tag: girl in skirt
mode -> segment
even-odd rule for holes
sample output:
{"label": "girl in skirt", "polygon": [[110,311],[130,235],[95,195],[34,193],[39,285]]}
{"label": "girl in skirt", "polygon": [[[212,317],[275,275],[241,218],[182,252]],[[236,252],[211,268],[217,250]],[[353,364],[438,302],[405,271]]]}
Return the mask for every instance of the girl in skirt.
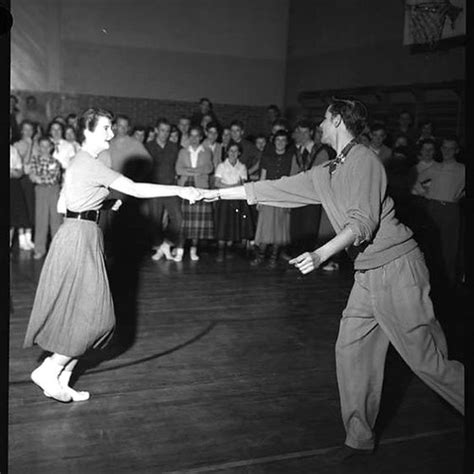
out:
{"label": "girl in skirt", "polygon": [[[178,185],[184,187],[193,186],[204,189],[209,189],[210,181],[210,176],[214,170],[213,157],[211,150],[201,144],[203,137],[203,132],[200,126],[192,126],[189,131],[189,146],[180,150],[176,164],[176,173],[178,177]],[[191,240],[190,256],[191,260],[196,261],[200,259],[197,253],[197,247],[200,239],[214,239],[214,228],[213,207],[212,203],[205,202],[201,201],[191,205],[183,200],[182,207],[182,241]],[[178,248],[175,257],[175,261],[181,261],[183,256],[184,248]]]}
{"label": "girl in skirt", "polygon": [[23,195],[23,198],[20,205],[24,206],[22,213],[26,218],[23,227],[19,227],[18,231],[19,237],[19,245],[21,250],[34,250],[34,245],[32,238],[32,230],[35,219],[35,194],[34,185],[29,176],[29,168],[32,157],[37,154],[37,143],[35,137],[35,124],[29,120],[25,120],[20,124],[21,139],[13,144],[22,160],[24,174],[20,177],[20,183]]}
{"label": "girl in skirt", "polygon": [[115,325],[114,309],[105,267],[102,231],[97,224],[100,210],[111,189],[139,198],[151,198],[177,195],[183,198],[193,200],[200,195],[195,189],[144,183],[136,183],[104,165],[97,157],[100,152],[108,148],[110,140],[113,136],[111,125],[112,114],[102,109],[92,108],[84,112],[81,118],[81,129],[84,138],[81,151],[72,159],[65,176],[65,180],[58,207],[66,215],[63,223],[54,237],[42,269],[26,334],[24,346],[29,348],[35,344],[52,353],[31,375],[33,382],[39,386],[47,396],[63,402],[88,400],[89,392],[76,392],[69,385],[71,374],[79,359],[88,349],[101,347],[109,340]]}
{"label": "girl in skirt", "polygon": [[[219,251],[217,261],[224,261],[226,250],[233,242],[239,242],[243,240],[249,240],[253,238],[255,232],[255,228],[250,209],[246,201],[238,200],[221,200],[216,203],[216,236],[218,240]],[[220,188],[232,187],[243,184],[248,178],[246,166],[240,162],[238,158],[242,153],[242,146],[234,142],[230,142],[227,152],[227,159],[222,163],[218,165],[215,174],[215,187]]]}
{"label": "girl in skirt", "polygon": [[[277,265],[280,249],[290,243],[290,209],[262,205],[258,205],[257,208],[259,212],[257,228],[255,236],[255,243],[258,247],[257,254],[251,265],[258,265],[263,262],[268,245],[272,247],[269,266],[273,268]],[[288,146],[289,138],[287,132],[283,130],[278,130],[274,136],[274,146],[267,154],[263,155],[261,162],[261,173],[260,180],[274,180],[290,174],[293,157],[293,151]]]}

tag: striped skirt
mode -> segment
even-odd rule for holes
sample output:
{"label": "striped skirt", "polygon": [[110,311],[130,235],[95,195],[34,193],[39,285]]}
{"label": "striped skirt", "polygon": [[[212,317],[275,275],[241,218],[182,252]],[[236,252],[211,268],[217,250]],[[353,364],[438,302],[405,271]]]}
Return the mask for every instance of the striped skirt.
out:
{"label": "striped skirt", "polygon": [[[214,239],[214,215],[212,203],[201,201],[191,204],[186,200],[182,200],[182,219],[181,230],[182,238],[187,239]],[[183,186],[194,186],[195,182],[193,177],[189,177]]]}
{"label": "striped skirt", "polygon": [[24,347],[30,347],[37,344],[45,350],[71,357],[79,357],[89,349],[103,346],[111,338],[115,325],[115,314],[103,254],[103,240],[102,231],[94,222],[66,218],[54,237],[42,269],[24,342]]}

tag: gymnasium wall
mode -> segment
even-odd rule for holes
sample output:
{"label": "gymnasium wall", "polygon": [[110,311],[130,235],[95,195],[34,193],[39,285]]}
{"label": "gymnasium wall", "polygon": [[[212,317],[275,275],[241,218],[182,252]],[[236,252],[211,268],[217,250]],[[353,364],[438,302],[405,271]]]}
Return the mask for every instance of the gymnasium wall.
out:
{"label": "gymnasium wall", "polygon": [[80,0],[12,0],[11,7],[14,20],[11,37],[12,50],[11,89],[67,94],[170,100],[195,103],[200,96],[210,96],[215,103],[238,105],[266,106],[272,102],[283,106],[286,57],[289,0],[198,0]]}
{"label": "gymnasium wall", "polygon": [[411,54],[409,47],[403,46],[404,23],[404,1],[400,0],[379,2],[381,0],[346,0],[338,3],[328,0],[291,0],[290,5],[286,89],[286,105],[297,105],[299,92],[384,85],[385,86],[419,83],[429,83],[465,79],[465,50],[463,46],[448,50],[432,53]]}

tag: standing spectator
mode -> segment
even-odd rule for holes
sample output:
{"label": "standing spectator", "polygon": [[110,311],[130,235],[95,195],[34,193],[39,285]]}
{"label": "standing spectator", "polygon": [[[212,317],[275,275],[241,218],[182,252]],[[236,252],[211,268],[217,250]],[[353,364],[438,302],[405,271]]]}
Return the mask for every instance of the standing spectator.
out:
{"label": "standing spectator", "polygon": [[[201,144],[203,137],[203,133],[201,128],[197,126],[192,126],[189,131],[189,146],[180,150],[176,164],[176,172],[179,186],[191,186],[205,189],[209,189],[210,185],[210,176],[214,169],[213,162],[212,152]],[[200,239],[214,239],[214,230],[213,207],[211,203],[201,201],[191,205],[183,201],[182,206],[182,235],[183,241],[187,239],[191,240],[190,256],[191,260],[195,261],[200,260],[196,250]],[[184,248],[182,247],[177,249],[175,260],[181,262],[184,252]]]}
{"label": "standing spectator", "polygon": [[175,143],[180,149],[181,137],[181,133],[177,126],[173,124],[171,124],[171,128],[169,140],[170,142]]}
{"label": "standing spectator", "polygon": [[370,133],[369,133],[364,132],[359,135],[358,140],[359,143],[367,147],[370,147],[371,141]]}
{"label": "standing spectator", "polygon": [[68,126],[72,126],[75,130],[77,134],[78,126],[78,119],[77,114],[73,113],[71,113],[67,115],[66,120],[66,125]]}
{"label": "standing spectator", "polygon": [[25,107],[23,114],[23,118],[32,122],[37,122],[43,126],[47,123],[47,119],[45,111],[43,107],[39,105],[35,96],[31,95],[26,98],[26,102]]}
{"label": "standing spectator", "polygon": [[393,144],[393,148],[405,147],[409,147],[409,143],[408,138],[404,135],[400,135],[396,136],[394,141]]}
{"label": "standing spectator", "polygon": [[117,115],[114,125],[116,134],[110,142],[109,150],[112,169],[122,174],[131,179],[140,181],[144,179],[149,172],[151,165],[151,158],[144,145],[129,135],[130,127],[130,119],[125,115]]}
{"label": "standing spectator", "polygon": [[[151,259],[158,260],[164,256],[169,260],[173,259],[171,252],[171,244],[183,249],[183,243],[181,237],[181,227],[182,223],[181,204],[180,199],[176,196],[162,197],[149,200],[149,209],[154,222],[154,229],[156,229],[153,236],[154,253]],[[177,144],[169,141],[171,126],[167,120],[163,118],[157,121],[156,126],[156,137],[155,141],[147,143],[146,147],[152,158],[152,165],[150,182],[157,184],[173,185],[176,184],[176,173],[175,168],[178,155],[178,148]],[[165,232],[163,228],[163,216],[166,210],[168,217],[168,224]]]}
{"label": "standing spectator", "polygon": [[144,126],[140,125],[135,125],[132,131],[132,137],[139,141],[140,143],[145,144],[145,139],[146,129]]}
{"label": "standing spectator", "polygon": [[386,128],[383,124],[379,123],[373,125],[370,130],[370,138],[371,136],[370,148],[379,158],[382,164],[385,164],[391,157],[392,151],[385,143],[387,136]]}
{"label": "standing spectator", "polygon": [[76,153],[76,151],[73,144],[64,139],[65,133],[65,127],[62,123],[55,120],[50,123],[48,129],[48,135],[51,139],[53,143],[54,147],[53,157],[59,162],[64,170],[69,166],[70,161]]}
{"label": "standing spectator", "polygon": [[208,125],[213,122],[213,115],[212,115],[208,113],[208,114],[203,115],[200,125],[203,130],[206,130]]}
{"label": "standing spectator", "polygon": [[214,169],[216,169],[218,165],[222,163],[223,159],[223,149],[222,144],[217,142],[218,137],[219,133],[219,127],[217,122],[210,122],[205,130],[206,138],[203,142],[203,145],[211,150],[213,157],[213,161]]}
{"label": "standing spectator", "polygon": [[[14,233],[16,228],[19,232],[29,225],[29,217],[26,209],[26,205],[20,179],[23,174],[23,167],[22,160],[16,148],[10,144],[10,249],[12,246]],[[10,127],[10,136],[12,139],[12,127]],[[24,235],[22,239],[24,240]]]}
{"label": "standing spectator", "polygon": [[398,127],[395,133],[396,137],[401,135],[406,137],[408,141],[409,146],[414,145],[416,140],[416,131],[413,127],[413,118],[410,112],[406,110],[402,110],[399,115],[398,122]]}
{"label": "standing spectator", "polygon": [[189,135],[191,123],[190,117],[183,116],[179,118],[177,126],[180,132],[181,136],[180,141],[180,145],[181,147],[186,149],[188,148],[190,143],[189,139]]}
{"label": "standing spectator", "polygon": [[[322,208],[321,204],[313,204],[291,209],[290,216],[290,236],[292,247],[292,251],[297,255],[315,248],[316,246],[321,216]],[[319,132],[317,144],[313,139],[313,128],[311,123],[306,120],[300,120],[295,129],[300,144],[297,148],[296,153],[293,157],[290,175],[294,175],[299,173],[304,172],[329,160],[329,154],[325,146],[321,142]]]}
{"label": "standing spectator", "polygon": [[65,129],[64,137],[66,141],[72,145],[74,149],[75,153],[77,153],[80,149],[80,145],[77,140],[77,135],[76,128],[71,125],[67,125]]}
{"label": "standing spectator", "polygon": [[205,131],[205,126],[202,125],[202,121],[204,116],[209,115],[210,117],[210,121],[219,123],[218,119],[213,110],[213,105],[211,101],[206,97],[202,97],[199,102],[199,110],[194,113],[191,118],[191,125],[200,125]]}
{"label": "standing spectator", "polygon": [[[222,262],[225,258],[227,249],[235,242],[253,239],[255,231],[254,221],[248,204],[244,201],[238,200],[225,200],[216,202],[216,236],[219,248],[217,260]],[[243,184],[248,179],[246,167],[239,161],[239,157],[242,152],[241,145],[231,142],[228,149],[226,160],[218,165],[215,174],[215,187],[219,189]]]}
{"label": "standing spectator", "polygon": [[10,93],[10,116],[11,138],[11,142],[13,143],[19,140],[21,136],[19,122],[20,124],[20,112],[18,106],[18,98],[14,95]]}
{"label": "standing spectator", "polygon": [[150,126],[149,126],[147,127],[146,128],[146,132],[145,143],[152,142],[156,139],[156,132],[154,127]]}
{"label": "standing spectator", "polygon": [[[290,241],[290,214],[289,209],[279,208],[270,206],[260,205],[258,208],[259,212],[256,232],[255,237],[255,243],[258,247],[257,254],[251,265],[260,265],[264,260],[268,244],[272,246],[271,255],[269,265],[272,269],[276,267],[281,247],[288,245]],[[275,180],[290,175],[293,155],[288,148],[288,132],[281,130],[276,132],[274,139],[274,151],[264,155],[261,164],[261,175],[260,180]]]}
{"label": "standing spectator", "polygon": [[242,153],[239,159],[241,163],[245,165],[250,174],[253,172],[253,169],[256,164],[258,160],[258,152],[254,144],[244,138],[244,131],[245,133],[243,122],[239,120],[234,120],[230,126],[231,137],[234,142],[240,144],[242,148]]}
{"label": "standing spectator", "polygon": [[436,139],[434,135],[434,125],[432,121],[431,120],[427,120],[423,122],[422,122],[420,126],[420,134],[416,142],[416,144],[420,144],[423,140],[428,139],[435,141],[436,141]]}
{"label": "standing spectator", "polygon": [[20,179],[20,182],[24,197],[23,202],[26,206],[25,211],[27,225],[23,228],[19,228],[19,245],[21,250],[34,250],[34,245],[32,238],[32,229],[34,224],[35,200],[34,186],[29,177],[29,169],[32,157],[37,151],[37,147],[34,140],[35,126],[30,120],[23,120],[20,127],[21,139],[13,144],[22,160],[23,170],[23,174]]}
{"label": "standing spectator", "polygon": [[273,125],[275,121],[276,120],[281,118],[281,112],[280,108],[276,105],[272,104],[267,107],[266,112],[266,129],[268,134],[270,134],[272,130]]}
{"label": "standing spectator", "polygon": [[442,162],[434,164],[421,172],[418,177],[418,183],[422,190],[422,196],[427,200],[426,207],[427,212],[435,226],[440,239],[441,248],[442,266],[442,272],[451,288],[456,282],[456,267],[460,238],[460,217],[459,202],[465,193],[465,166],[456,160],[459,150],[459,144],[456,136],[448,136],[443,139],[441,149]]}
{"label": "standing spectator", "polygon": [[64,128],[67,124],[67,123],[66,119],[63,116],[59,115],[58,115],[54,117],[51,122],[58,122],[62,124]]}
{"label": "standing spectator", "polygon": [[59,228],[63,219],[57,211],[57,206],[60,190],[62,167],[61,163],[53,157],[54,143],[47,137],[42,137],[39,141],[39,151],[38,155],[33,157],[31,163],[29,172],[32,182],[36,184],[35,189],[35,249],[34,258],[39,259],[45,256],[48,233],[49,230],[52,239]]}
{"label": "standing spectator", "polygon": [[263,154],[268,142],[267,137],[263,134],[258,134],[255,138],[254,142],[257,152],[256,171],[251,175],[249,175],[249,181],[258,181],[260,178],[260,171],[261,161]]}
{"label": "standing spectator", "polygon": [[221,140],[223,152],[223,156],[226,156],[227,150],[229,144],[232,139],[231,130],[230,132],[230,127],[226,126],[224,126],[222,130]]}

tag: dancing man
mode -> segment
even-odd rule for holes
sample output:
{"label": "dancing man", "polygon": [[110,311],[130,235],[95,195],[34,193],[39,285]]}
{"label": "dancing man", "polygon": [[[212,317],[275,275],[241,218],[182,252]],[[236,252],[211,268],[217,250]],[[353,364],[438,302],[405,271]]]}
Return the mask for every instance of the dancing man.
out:
{"label": "dancing man", "polygon": [[395,218],[393,200],[386,194],[387,180],[383,166],[372,151],[355,140],[365,126],[367,113],[364,105],[357,101],[334,99],[327,109],[321,126],[323,133],[322,141],[335,149],[337,153],[336,159],[294,176],[272,181],[261,181],[237,187],[215,190],[199,190],[205,199],[247,199],[249,204],[261,204],[282,207],[296,207],[312,204],[321,203],[336,231],[336,237],[312,252],[306,252],[289,261],[304,274],[311,272],[332,256],[345,248],[354,260],[355,280],[347,305],[342,314],[336,346],[336,366],[342,416],[346,432],[345,444],[334,455],[334,462],[343,461],[357,454],[372,453],[374,446],[374,427],[380,404],[386,353],[390,342],[410,367],[422,380],[464,415],[464,367],[460,362],[448,360],[446,340],[440,325],[435,318],[430,297],[429,275],[422,253],[412,235],[412,231]]}
{"label": "dancing man", "polygon": [[62,402],[87,400],[90,393],[74,391],[69,385],[71,374],[79,359],[88,349],[100,347],[110,340],[115,324],[114,309],[104,262],[102,233],[97,224],[101,208],[111,189],[139,198],[152,198],[168,196],[178,196],[193,202],[199,194],[194,188],[140,183],[136,183],[104,165],[97,157],[99,153],[108,148],[113,135],[111,127],[112,114],[102,109],[93,108],[84,112],[81,118],[81,127],[84,138],[81,149],[72,160],[66,174],[60,202],[65,204],[65,220],[55,235],[41,273],[25,338],[25,348],[37,344],[53,354],[31,373],[31,379],[42,389],[45,395]]}

